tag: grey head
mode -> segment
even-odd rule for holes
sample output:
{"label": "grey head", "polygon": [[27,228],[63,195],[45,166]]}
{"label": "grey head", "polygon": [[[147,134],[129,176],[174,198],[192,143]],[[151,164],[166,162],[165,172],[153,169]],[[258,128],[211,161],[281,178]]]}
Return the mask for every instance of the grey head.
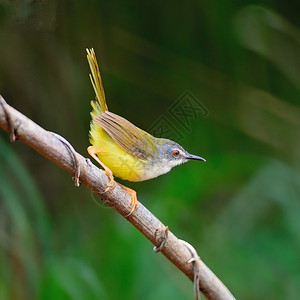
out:
{"label": "grey head", "polygon": [[195,160],[206,161],[205,159],[199,156],[193,155],[187,152],[182,146],[175,142],[171,140],[162,138],[156,138],[155,141],[158,151],[158,156],[159,156],[161,160],[165,160],[168,161],[171,168],[186,162],[190,160]]}
{"label": "grey head", "polygon": [[143,173],[143,178],[148,178],[146,179],[154,178],[158,176],[166,173],[170,171],[174,167],[190,160],[206,161],[205,159],[199,156],[193,155],[187,152],[182,146],[175,142],[168,139],[160,138],[154,138],[157,149],[152,159],[148,161],[146,169],[144,175]]}

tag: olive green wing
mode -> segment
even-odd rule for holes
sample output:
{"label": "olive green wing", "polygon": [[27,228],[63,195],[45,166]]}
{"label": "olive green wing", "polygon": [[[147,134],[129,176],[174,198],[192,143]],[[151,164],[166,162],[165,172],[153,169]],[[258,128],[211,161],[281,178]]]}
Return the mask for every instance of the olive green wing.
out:
{"label": "olive green wing", "polygon": [[104,111],[101,115],[96,117],[95,120],[111,137],[117,144],[129,153],[138,158],[142,160],[146,160],[153,157],[154,153],[157,149],[154,141],[154,137],[142,130],[137,127],[125,119],[113,113],[108,111]]}

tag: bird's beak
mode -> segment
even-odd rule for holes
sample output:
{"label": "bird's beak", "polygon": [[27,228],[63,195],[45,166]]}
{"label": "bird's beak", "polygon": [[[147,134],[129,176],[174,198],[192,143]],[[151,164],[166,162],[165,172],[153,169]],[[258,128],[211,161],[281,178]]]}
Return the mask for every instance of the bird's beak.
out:
{"label": "bird's beak", "polygon": [[202,157],[190,154],[189,154],[184,157],[187,159],[194,160],[198,160],[206,162],[207,161],[203,158]]}

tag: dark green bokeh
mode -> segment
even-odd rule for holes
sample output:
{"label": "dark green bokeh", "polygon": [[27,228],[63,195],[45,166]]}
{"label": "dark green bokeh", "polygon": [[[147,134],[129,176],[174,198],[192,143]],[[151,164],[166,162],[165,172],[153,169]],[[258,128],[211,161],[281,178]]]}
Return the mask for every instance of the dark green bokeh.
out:
{"label": "dark green bokeh", "polygon": [[[161,118],[171,123],[182,138],[180,142],[189,152],[206,157],[207,163],[192,162],[176,168],[166,175],[144,183],[125,183],[138,191],[138,198],[179,237],[193,244],[206,264],[217,274],[238,299],[298,299],[300,283],[300,200],[300,123],[299,94],[300,81],[298,12],[295,1],[212,1],[139,2],[135,1],[29,1],[0,1],[0,92],[8,103],[48,130],[54,131],[68,139],[77,151],[87,156],[90,102],[94,95],[89,79],[85,48],[94,46],[101,68],[106,95],[110,110],[125,117],[143,129],[153,128]],[[10,144],[7,133],[0,132],[0,299],[190,299],[194,296],[191,282],[159,254],[153,254],[151,244],[127,222],[105,205],[99,205],[86,187],[75,188],[69,175],[21,143]],[[204,118],[199,112],[186,129],[171,113],[171,107],[188,90],[209,112]]]}

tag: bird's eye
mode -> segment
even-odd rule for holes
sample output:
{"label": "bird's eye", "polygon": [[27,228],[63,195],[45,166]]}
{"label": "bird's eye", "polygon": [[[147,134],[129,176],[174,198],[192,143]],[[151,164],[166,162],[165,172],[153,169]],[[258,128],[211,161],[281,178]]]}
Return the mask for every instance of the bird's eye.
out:
{"label": "bird's eye", "polygon": [[174,150],[173,153],[174,157],[178,157],[180,155],[180,151],[178,150]]}

